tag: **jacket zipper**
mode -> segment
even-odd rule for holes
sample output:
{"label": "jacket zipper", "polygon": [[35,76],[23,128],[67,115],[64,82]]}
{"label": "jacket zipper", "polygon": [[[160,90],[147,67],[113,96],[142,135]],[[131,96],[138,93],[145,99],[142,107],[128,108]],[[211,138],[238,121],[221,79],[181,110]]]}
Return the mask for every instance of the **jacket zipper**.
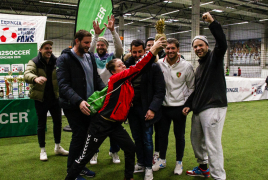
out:
{"label": "jacket zipper", "polygon": [[114,113],[112,114],[115,114],[119,107],[121,103],[122,102],[120,102],[117,107]]}

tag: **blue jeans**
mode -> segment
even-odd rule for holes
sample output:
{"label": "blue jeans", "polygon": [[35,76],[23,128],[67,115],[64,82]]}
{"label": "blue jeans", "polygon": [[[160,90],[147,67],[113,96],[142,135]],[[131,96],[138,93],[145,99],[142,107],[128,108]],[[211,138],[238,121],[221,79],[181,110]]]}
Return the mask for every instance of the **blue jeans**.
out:
{"label": "blue jeans", "polygon": [[129,123],[132,134],[132,136],[135,142],[136,147],[136,151],[138,162],[138,164],[147,167],[152,167],[153,153],[153,142],[152,138],[153,130],[153,125],[146,127],[145,122],[145,114],[142,113],[142,107],[138,105],[134,106],[135,107],[131,107],[128,116]]}

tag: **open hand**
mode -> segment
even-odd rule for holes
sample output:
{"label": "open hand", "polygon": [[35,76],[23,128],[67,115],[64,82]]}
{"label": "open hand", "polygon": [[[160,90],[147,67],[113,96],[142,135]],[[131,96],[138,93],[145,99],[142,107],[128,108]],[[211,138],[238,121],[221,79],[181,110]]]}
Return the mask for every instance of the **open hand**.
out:
{"label": "open hand", "polygon": [[99,34],[98,35],[102,33],[105,28],[100,29],[98,21],[93,20],[95,21],[93,21],[93,26],[95,34]]}
{"label": "open hand", "polygon": [[38,84],[43,85],[47,80],[47,78],[42,76],[38,77],[33,80]]}
{"label": "open hand", "polygon": [[113,16],[112,14],[110,19],[108,15],[108,26],[105,22],[104,24],[111,32],[114,31],[114,25],[115,21],[114,14]]}

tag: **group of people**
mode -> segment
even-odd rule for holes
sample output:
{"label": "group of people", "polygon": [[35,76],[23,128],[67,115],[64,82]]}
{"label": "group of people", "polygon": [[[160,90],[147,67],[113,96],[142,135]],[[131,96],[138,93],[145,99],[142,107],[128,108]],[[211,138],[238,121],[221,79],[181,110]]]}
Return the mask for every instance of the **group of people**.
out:
{"label": "group of people", "polygon": [[[205,13],[202,18],[210,24],[209,28],[216,41],[215,49],[210,50],[208,41],[205,36],[196,36],[192,41],[192,46],[199,59],[199,65],[194,73],[194,67],[179,54],[180,45],[177,39],[173,38],[155,40],[151,38],[147,39],[145,43],[139,39],[131,41],[130,54],[123,56],[122,44],[118,35],[114,29],[114,17],[108,18],[108,24],[104,24],[113,36],[115,47],[115,53],[108,53],[109,42],[103,37],[99,37],[102,31],[97,22],[93,22],[95,33],[94,39],[87,30],[79,30],[75,35],[73,48],[63,50],[61,56],[57,58],[52,54],[53,41],[46,41],[41,44],[38,56],[30,61],[25,72],[25,81],[31,84],[30,97],[35,100],[36,111],[38,116],[38,135],[39,145],[41,149],[40,160],[47,160],[45,145],[46,112],[50,111],[54,124],[55,154],[68,155],[66,180],[83,180],[83,176],[94,177],[96,173],[86,168],[86,163],[97,164],[98,149],[106,138],[110,138],[110,149],[109,154],[113,159],[113,163],[121,163],[117,153],[121,148],[124,152],[125,160],[125,180],[133,180],[133,173],[145,172],[144,180],[153,180],[153,172],[166,167],[166,156],[170,126],[172,121],[174,125],[174,133],[176,141],[176,162],[173,174],[181,175],[183,171],[183,159],[185,144],[185,132],[186,118],[189,112],[193,111],[192,121],[191,140],[198,166],[186,172],[187,175],[207,177],[211,175],[213,179],[226,180],[226,175],[223,164],[223,153],[221,143],[221,136],[227,108],[226,87],[223,65],[223,60],[227,47],[226,39],[220,24],[211,17],[210,13]],[[108,88],[103,106],[96,115],[91,116],[87,99],[96,91],[102,90],[107,84]],[[69,152],[60,147],[61,118],[61,107],[72,130],[72,138],[70,143]],[[131,132],[134,142],[121,124],[128,119]],[[155,153],[153,143],[153,134],[155,130]],[[135,152],[137,156],[137,162],[135,166]],[[97,51],[94,55],[95,47]]]}

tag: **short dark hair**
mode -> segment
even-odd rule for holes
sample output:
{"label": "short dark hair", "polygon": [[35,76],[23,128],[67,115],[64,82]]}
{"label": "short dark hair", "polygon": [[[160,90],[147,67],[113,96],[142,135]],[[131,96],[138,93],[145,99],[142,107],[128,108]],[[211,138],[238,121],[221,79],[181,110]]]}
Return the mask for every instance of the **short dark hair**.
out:
{"label": "short dark hair", "polygon": [[142,45],[142,46],[145,51],[145,46],[143,41],[139,39],[135,40],[133,40],[131,44],[131,49],[132,51],[132,46],[133,46],[137,47]]}
{"label": "short dark hair", "polygon": [[118,60],[122,60],[117,58],[115,59],[113,59],[107,63],[106,64],[106,68],[112,75],[112,71],[116,70],[115,69],[115,62]]}
{"label": "short dark hair", "polygon": [[170,44],[174,43],[177,48],[179,48],[180,44],[179,46],[179,41],[177,39],[173,38],[168,38],[167,41],[168,44]]}
{"label": "short dark hair", "polygon": [[154,41],[156,39],[152,37],[150,37],[146,40],[145,45],[146,46],[147,46],[147,42],[150,41]]}
{"label": "short dark hair", "polygon": [[[92,37],[92,34],[89,32],[85,30],[80,30],[76,32],[74,38],[74,40],[77,38],[78,38],[79,42],[80,41],[85,37]],[[74,46],[75,45],[75,41],[74,42]]]}

